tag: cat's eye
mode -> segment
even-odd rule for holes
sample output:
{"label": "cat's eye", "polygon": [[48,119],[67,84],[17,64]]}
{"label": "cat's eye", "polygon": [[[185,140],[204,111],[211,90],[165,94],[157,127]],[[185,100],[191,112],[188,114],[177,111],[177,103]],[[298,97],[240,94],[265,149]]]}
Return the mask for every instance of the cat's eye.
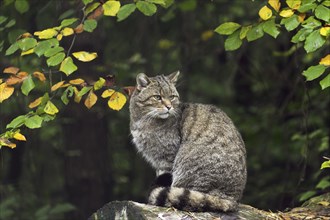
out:
{"label": "cat's eye", "polygon": [[173,100],[178,97],[174,95],[172,95],[171,97],[170,95],[170,100]]}
{"label": "cat's eye", "polygon": [[154,95],[153,98],[158,101],[159,101],[163,98],[159,95]]}

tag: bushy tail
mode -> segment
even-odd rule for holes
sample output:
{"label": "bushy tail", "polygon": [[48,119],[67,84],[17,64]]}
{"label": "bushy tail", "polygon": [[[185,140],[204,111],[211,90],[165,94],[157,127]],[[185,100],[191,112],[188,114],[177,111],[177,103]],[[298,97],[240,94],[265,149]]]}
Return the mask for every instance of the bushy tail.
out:
{"label": "bushy tail", "polygon": [[155,205],[159,206],[172,207],[176,208],[180,210],[191,211],[197,211],[201,212],[203,211],[226,212],[235,211],[239,205],[236,201],[222,198],[204,193],[197,191],[176,187],[157,187],[150,193],[149,200],[149,204]]}

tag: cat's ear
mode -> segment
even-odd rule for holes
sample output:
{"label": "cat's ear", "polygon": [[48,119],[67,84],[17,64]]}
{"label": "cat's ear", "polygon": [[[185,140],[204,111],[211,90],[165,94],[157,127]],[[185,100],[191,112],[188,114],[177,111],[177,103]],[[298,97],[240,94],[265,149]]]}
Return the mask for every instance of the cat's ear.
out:
{"label": "cat's ear", "polygon": [[149,85],[151,81],[150,80],[146,74],[142,73],[141,73],[137,75],[136,79],[137,85],[137,89],[140,90],[141,90]]}
{"label": "cat's ear", "polygon": [[180,71],[175,71],[177,72],[174,72],[169,75],[168,76],[168,77],[173,84],[177,84],[176,83],[180,74]]}

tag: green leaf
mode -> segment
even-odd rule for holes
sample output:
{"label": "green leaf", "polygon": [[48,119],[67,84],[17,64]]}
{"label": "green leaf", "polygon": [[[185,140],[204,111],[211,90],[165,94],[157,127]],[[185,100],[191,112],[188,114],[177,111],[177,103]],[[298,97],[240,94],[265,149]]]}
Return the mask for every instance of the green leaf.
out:
{"label": "green leaf", "polygon": [[325,189],[329,187],[330,187],[330,183],[329,178],[323,178],[316,186],[316,187],[314,188],[323,190]]}
{"label": "green leaf", "polygon": [[321,3],[327,7],[330,7],[330,0],[325,0]]}
{"label": "green leaf", "polygon": [[163,0],[145,0],[148,2],[161,5],[165,5],[165,1]]}
{"label": "green leaf", "polygon": [[322,90],[326,89],[326,88],[330,87],[330,74],[328,74],[325,78],[320,81],[320,83]]}
{"label": "green leaf", "polygon": [[248,30],[247,37],[247,41],[250,42],[258,39],[262,37],[264,34],[262,27],[262,24],[259,25],[254,27],[249,31]]}
{"label": "green leaf", "polygon": [[11,19],[5,26],[5,28],[9,28],[15,25],[16,24],[16,20],[15,19]]}
{"label": "green leaf", "polygon": [[63,61],[65,57],[65,53],[61,52],[59,53],[58,53],[55,55],[47,59],[47,64],[50,68],[50,66],[55,66],[59,64]]}
{"label": "green leaf", "polygon": [[280,32],[277,27],[275,23],[275,19],[272,19],[267,21],[263,24],[263,28],[264,32],[272,36],[273,38],[277,38],[277,37],[280,33]]}
{"label": "green leaf", "polygon": [[144,15],[149,16],[150,16],[156,13],[157,9],[156,5],[152,3],[144,1],[138,1],[136,4],[136,6],[140,12],[141,11]]}
{"label": "green leaf", "polygon": [[215,29],[215,33],[216,32],[221,35],[230,35],[235,32],[235,31],[241,27],[241,25],[237,23],[233,22],[228,22],[224,23],[219,26]]}
{"label": "green leaf", "polygon": [[38,42],[37,46],[34,49],[34,53],[36,53],[39,57],[44,54],[47,50],[53,47],[58,47],[59,45],[59,43],[57,39],[53,38],[54,39],[50,39]]}
{"label": "green leaf", "polygon": [[74,72],[78,69],[76,65],[74,64],[72,58],[70,57],[65,58],[62,62],[60,67],[60,71],[64,72],[67,76],[68,76]]}
{"label": "green leaf", "polygon": [[42,124],[43,119],[38,115],[35,115],[26,119],[24,125],[25,123],[25,126],[31,129],[40,128]]}
{"label": "green leaf", "polygon": [[65,19],[62,21],[60,26],[62,27],[66,27],[74,23],[79,19],[75,18],[68,18],[70,19]]}
{"label": "green leaf", "polygon": [[93,88],[94,86],[94,91],[96,91],[102,88],[105,83],[106,82],[104,78],[100,77],[98,81],[95,82]]}
{"label": "green leaf", "polygon": [[22,51],[26,51],[30,49],[35,47],[37,44],[37,40],[33,38],[25,38],[23,39],[22,39],[17,42],[18,46]]}
{"label": "green leaf", "polygon": [[80,90],[78,94],[76,94],[80,97],[81,97],[90,91],[92,88],[91,86],[85,86],[87,87],[83,87],[81,90],[81,92]]}
{"label": "green leaf", "polygon": [[76,207],[69,203],[60,203],[62,204],[58,204],[49,211],[49,215],[52,216],[64,213],[69,212],[76,209]]}
{"label": "green leaf", "polygon": [[323,162],[321,166],[321,169],[330,168],[330,160]]}
{"label": "green leaf", "polygon": [[12,128],[16,128],[19,127],[24,124],[26,119],[27,119],[27,116],[25,115],[21,115],[17,117],[12,120],[6,127],[6,129]]}
{"label": "green leaf", "polygon": [[73,87],[71,86],[69,86],[63,93],[61,97],[62,102],[66,105],[70,102],[69,101],[68,97],[72,97],[74,93]]}
{"label": "green leaf", "polygon": [[86,5],[92,2],[94,0],[82,0],[84,4],[85,5]]}
{"label": "green leaf", "polygon": [[313,29],[322,25],[322,23],[314,18],[315,17],[311,16],[302,23],[302,27],[310,29]]}
{"label": "green leaf", "polygon": [[300,195],[299,201],[301,202],[306,200],[310,198],[315,195],[316,195],[316,191],[308,191]]}
{"label": "green leaf", "polygon": [[27,0],[16,0],[15,3],[15,7],[17,11],[21,14],[22,14],[28,11],[29,9],[29,4]]}
{"label": "green leaf", "polygon": [[44,112],[50,115],[54,115],[59,112],[58,108],[50,101],[49,100],[46,104],[46,106],[44,108]]}
{"label": "green leaf", "polygon": [[323,5],[318,5],[316,9],[315,10],[315,16],[320,19],[328,23],[330,23],[330,9],[326,7]]}
{"label": "green leaf", "polygon": [[322,65],[315,65],[317,66],[312,66],[310,67],[302,73],[306,78],[307,81],[311,81],[321,76],[325,70],[326,68],[326,66]]}
{"label": "green leaf", "polygon": [[0,25],[5,22],[8,18],[9,17],[1,16],[0,17]]}
{"label": "green leaf", "polygon": [[304,48],[306,51],[308,53],[316,51],[318,49],[323,46],[326,41],[325,37],[321,36],[319,30],[316,30],[311,33],[311,34],[307,36],[304,46]]}
{"label": "green leaf", "polygon": [[253,26],[244,26],[241,28],[240,35],[240,39],[243,40],[246,36],[248,32],[252,27]]}
{"label": "green leaf", "polygon": [[83,29],[88,32],[93,32],[93,31],[97,26],[97,21],[93,19],[89,19],[85,20],[85,21],[83,25]]}
{"label": "green leaf", "polygon": [[314,10],[316,8],[317,4],[313,2],[304,3],[303,1],[303,4],[299,7],[298,11],[301,13],[304,13],[310,10]]}
{"label": "green leaf", "polygon": [[98,8],[100,4],[101,3],[97,2],[95,3],[94,3],[89,6],[85,9],[84,14],[87,15],[92,12],[97,8]]}
{"label": "green leaf", "polygon": [[228,51],[232,51],[238,49],[242,44],[242,40],[240,38],[240,31],[238,30],[236,31],[232,34],[229,36],[228,37],[225,41],[225,50]]}
{"label": "green leaf", "polygon": [[302,28],[292,37],[291,42],[293,43],[297,43],[305,40],[308,35],[314,30],[311,29]]}
{"label": "green leaf", "polygon": [[53,56],[58,53],[64,51],[64,48],[62,47],[52,47],[54,48],[50,48],[45,51],[44,55],[45,57],[49,57]]}
{"label": "green leaf", "polygon": [[185,1],[180,1],[180,3],[178,3],[178,8],[179,6],[180,10],[184,12],[191,11],[195,10],[197,6],[197,0],[183,0]]}
{"label": "green leaf", "polygon": [[35,84],[33,80],[31,75],[29,75],[23,82],[21,88],[22,93],[27,96],[28,96],[28,95],[30,92],[35,86]]}
{"label": "green leaf", "polygon": [[127,4],[121,7],[118,13],[117,12],[117,16],[118,20],[116,21],[121,21],[125,19],[130,15],[136,10],[136,5],[133,3],[129,4]]}
{"label": "green leaf", "polygon": [[300,23],[298,19],[298,15],[294,14],[293,16],[286,18],[284,18],[281,20],[281,24],[284,24],[285,28],[289,31],[291,31],[295,29],[299,26]]}
{"label": "green leaf", "polygon": [[8,55],[10,55],[16,52],[19,48],[18,44],[16,43],[12,44],[6,51],[5,53],[6,57]]}

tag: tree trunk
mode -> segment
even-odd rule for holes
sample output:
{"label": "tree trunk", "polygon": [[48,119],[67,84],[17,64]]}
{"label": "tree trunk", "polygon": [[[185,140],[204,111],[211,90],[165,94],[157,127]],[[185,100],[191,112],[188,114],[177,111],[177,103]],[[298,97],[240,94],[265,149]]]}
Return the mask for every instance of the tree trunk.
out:
{"label": "tree trunk", "polygon": [[144,204],[137,203],[132,201],[114,201],[107,204],[93,214],[88,220],[153,220],[157,219],[162,220],[234,220],[238,219],[257,220],[261,219],[276,220],[282,219],[287,220],[313,219],[320,220],[330,220],[330,193],[325,194],[311,199],[305,203],[300,207],[295,208],[287,212],[278,212],[276,213],[260,210],[248,205],[240,204],[238,212],[228,213],[195,212],[189,212],[181,211],[170,208],[153,206]]}

